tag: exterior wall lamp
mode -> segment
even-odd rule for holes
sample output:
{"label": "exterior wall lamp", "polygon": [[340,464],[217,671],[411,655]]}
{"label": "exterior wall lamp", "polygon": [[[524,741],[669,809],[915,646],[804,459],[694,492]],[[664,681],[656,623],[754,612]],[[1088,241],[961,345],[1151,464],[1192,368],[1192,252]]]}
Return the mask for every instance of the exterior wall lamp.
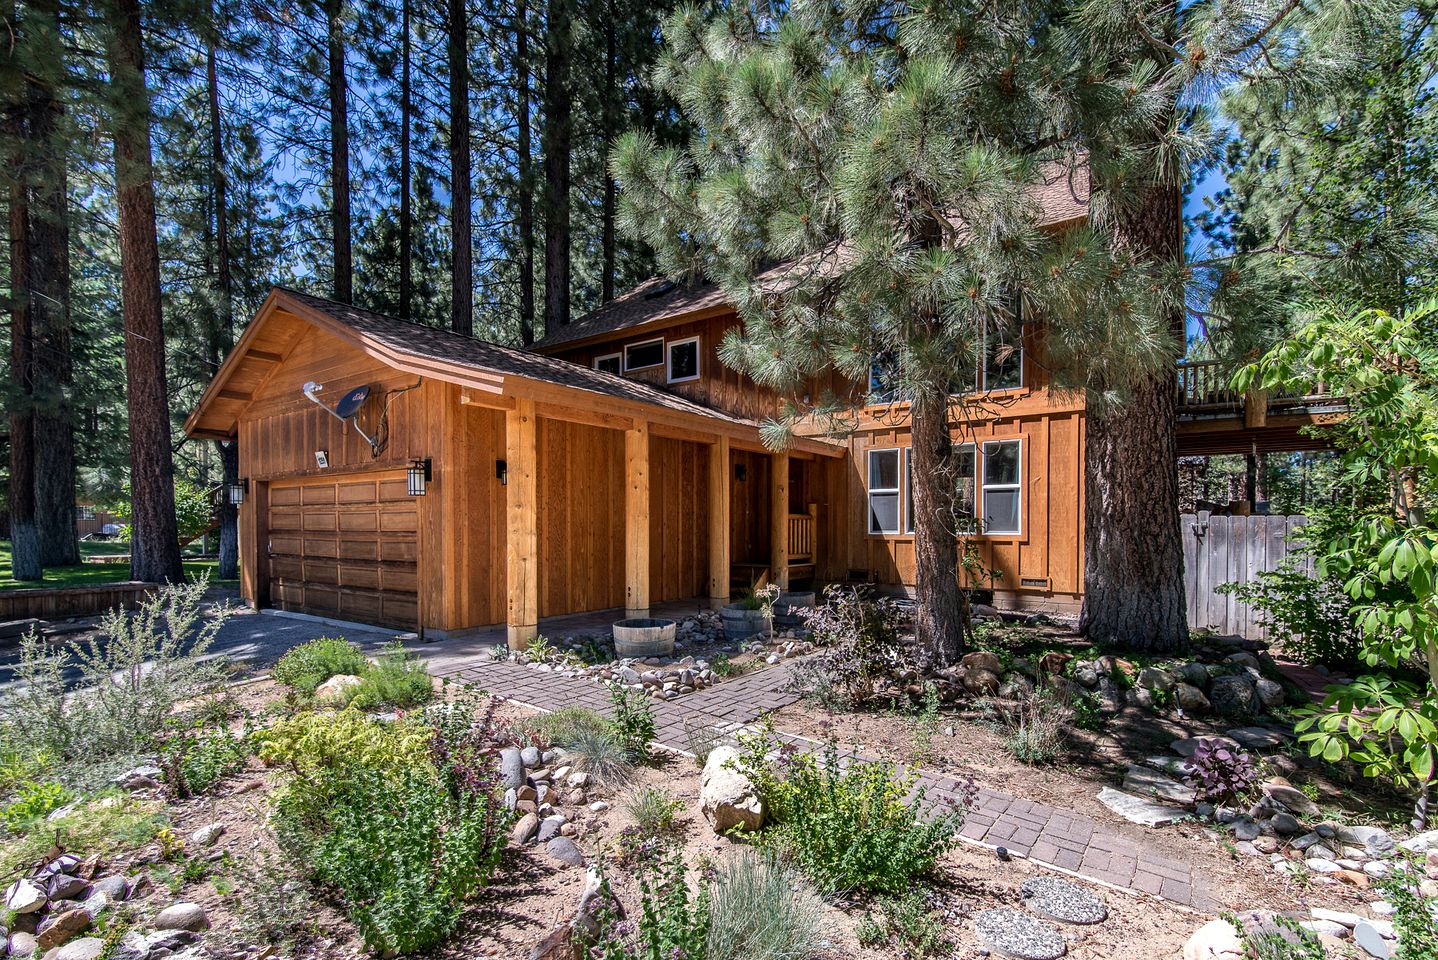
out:
{"label": "exterior wall lamp", "polygon": [[248,478],[241,478],[237,482],[225,485],[225,494],[228,504],[237,507],[244,503],[248,488]]}
{"label": "exterior wall lamp", "polygon": [[507,485],[507,461],[503,459],[496,459],[495,463],[496,469],[496,477],[502,485]]}
{"label": "exterior wall lamp", "polygon": [[427,484],[432,478],[432,467],[430,458],[412,459],[407,469],[407,492],[409,496],[425,496],[427,491]]}

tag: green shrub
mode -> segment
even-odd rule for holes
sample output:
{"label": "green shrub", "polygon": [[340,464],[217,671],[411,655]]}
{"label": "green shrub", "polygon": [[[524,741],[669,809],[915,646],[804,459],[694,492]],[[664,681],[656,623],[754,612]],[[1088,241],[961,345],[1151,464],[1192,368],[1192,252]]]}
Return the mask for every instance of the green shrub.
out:
{"label": "green shrub", "polygon": [[710,919],[709,892],[705,885],[692,895],[686,879],[685,856],[682,850],[676,850],[663,857],[643,860],[634,873],[639,891],[640,909],[630,921],[621,921],[612,913],[602,918],[600,938],[589,955],[596,960],[675,960],[679,958],[704,958]]}
{"label": "green shrub", "polygon": [[1397,870],[1388,878],[1379,883],[1378,887],[1384,897],[1394,908],[1392,920],[1397,938],[1398,950],[1393,960],[1430,960],[1438,956],[1438,922],[1429,905],[1431,901],[1423,897],[1417,887],[1423,876],[1422,867],[1416,863]]}
{"label": "green shrub", "polygon": [[528,725],[548,742],[556,746],[568,748],[577,739],[586,734],[605,734],[610,730],[609,721],[594,711],[579,707],[565,707],[548,714],[536,717],[528,721]]}
{"label": "green shrub", "polygon": [[709,888],[709,917],[705,960],[804,960],[820,948],[824,905],[805,882],[775,857],[743,851],[716,866]]}
{"label": "green shrub", "polygon": [[1066,726],[1073,720],[1073,713],[1064,698],[1049,687],[1036,691],[1019,700],[1002,718],[1002,733],[1005,746],[1018,761],[1030,765],[1045,765],[1055,762],[1062,754],[1066,737]]}
{"label": "green shrub", "polygon": [[101,618],[94,634],[83,639],[52,643],[34,632],[22,639],[20,660],[7,694],[0,702],[0,729],[21,730],[32,749],[60,760],[95,760],[147,751],[180,704],[194,703],[215,694],[222,686],[225,666],[223,658],[205,656],[229,612],[223,607],[217,615],[205,617],[200,608],[208,582],[202,579],[192,583],[165,586],[155,591],[134,611],[111,610]]}
{"label": "green shrub", "polygon": [[368,660],[357,646],[339,637],[322,637],[295,646],[285,653],[275,665],[271,675],[277,682],[305,695],[312,695],[318,686],[335,675],[362,675],[368,666]]}
{"label": "green shrub", "polygon": [[1300,663],[1352,668],[1361,663],[1362,632],[1353,615],[1354,603],[1345,592],[1342,578],[1335,576],[1315,576],[1305,572],[1301,565],[1306,557],[1300,556],[1286,558],[1276,570],[1262,572],[1253,580],[1243,583],[1233,582],[1220,585],[1217,592],[1231,595],[1258,611],[1260,623],[1266,627],[1285,655]]}
{"label": "green shrub", "polygon": [[42,829],[27,830],[0,844],[0,864],[24,864],[40,861],[56,843],[66,850],[84,850],[90,855],[105,856],[117,850],[132,850],[150,841],[165,821],[157,802],[141,801],[112,793],[80,802],[72,809],[46,819]]}
{"label": "green shrub", "polygon": [[946,810],[923,810],[924,791],[919,788],[912,803],[906,799],[915,784],[915,775],[900,776],[890,762],[853,759],[841,765],[837,744],[831,739],[818,755],[780,746],[768,724],[753,734],[740,734],[739,768],[751,778],[766,805],[772,825],[760,836],[790,859],[826,894],[855,890],[897,893],[907,890],[914,879],[930,870],[939,856],[955,845],[965,802]]}
{"label": "green shrub", "polygon": [[825,603],[817,607],[799,611],[816,644],[826,649],[820,654],[806,659],[792,670],[796,687],[804,694],[828,705],[856,708],[867,706],[907,668],[911,658],[899,631],[901,615],[896,602],[887,599],[867,600],[851,589],[831,587],[825,592]]}
{"label": "green shrub", "polygon": [[16,730],[0,728],[0,796],[18,789],[21,785],[38,779],[54,765],[54,758],[44,751],[18,746],[24,739],[23,734]]}
{"label": "green shrub", "polygon": [[256,753],[266,764],[286,767],[303,782],[317,786],[335,780],[340,770],[352,764],[393,771],[427,762],[427,750],[430,734],[428,728],[409,719],[386,724],[351,709],[335,713],[304,712],[283,719],[255,735]]}
{"label": "green shrub", "polygon": [[1233,917],[1227,918],[1237,931],[1245,949],[1244,955],[1247,960],[1325,960],[1327,954],[1317,935],[1301,927],[1296,920],[1279,914],[1255,929],[1247,930],[1242,922]]}
{"label": "green shrub", "polygon": [[386,646],[375,662],[367,667],[361,675],[364,681],[351,692],[350,705],[362,710],[375,710],[382,707],[411,708],[431,700],[434,695],[433,682],[423,663],[416,654],[406,651],[400,643],[396,642]]}
{"label": "green shrub", "polygon": [[50,782],[29,782],[21,787],[15,799],[0,810],[0,817],[8,829],[17,832],[34,821],[41,819],[69,803],[74,798],[61,784]]}
{"label": "green shrub", "polygon": [[177,796],[184,798],[207,792],[223,779],[243,769],[249,753],[246,741],[224,729],[209,728],[198,725],[192,728],[178,731],[164,738],[159,755],[159,762],[166,783]]}
{"label": "green shrub", "polygon": [[654,786],[645,786],[633,792],[626,798],[625,805],[627,810],[644,836],[653,837],[670,831],[674,826],[676,817],[684,808],[683,802],[675,799],[662,789]]}
{"label": "green shrub", "polygon": [[642,763],[649,758],[651,745],[655,738],[655,724],[654,715],[648,699],[643,693],[623,687],[615,687],[610,691],[615,713],[610,721],[613,738],[628,760],[635,763]]}
{"label": "green shrub", "polygon": [[566,761],[572,766],[607,784],[617,784],[625,782],[632,775],[634,766],[609,728],[599,730],[586,729],[578,731],[566,748]]}
{"label": "green shrub", "polygon": [[876,946],[891,940],[902,946],[902,956],[919,958],[937,955],[950,948],[945,936],[945,926],[930,905],[922,891],[912,890],[899,897],[887,897],[880,900],[878,913],[866,915],[858,933],[867,946]]}

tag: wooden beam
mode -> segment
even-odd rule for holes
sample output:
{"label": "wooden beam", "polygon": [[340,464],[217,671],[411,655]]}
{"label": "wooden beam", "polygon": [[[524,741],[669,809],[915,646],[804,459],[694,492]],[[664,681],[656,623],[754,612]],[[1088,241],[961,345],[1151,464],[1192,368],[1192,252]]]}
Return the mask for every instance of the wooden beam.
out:
{"label": "wooden beam", "polygon": [[639,420],[625,435],[625,617],[649,617],[650,599],[649,581],[650,571],[650,438],[647,421]]}
{"label": "wooden beam", "polygon": [[772,453],[770,464],[771,582],[778,584],[781,590],[787,591],[789,587],[788,524],[789,457],[787,450]]}
{"label": "wooden beam", "polygon": [[537,415],[548,419],[566,421],[615,430],[628,430],[634,428],[634,418],[576,406],[556,403],[549,401],[535,401]]}
{"label": "wooden beam", "polygon": [[514,398],[502,396],[488,391],[473,391],[469,388],[461,388],[459,396],[459,405],[464,406],[476,406],[485,408],[509,411],[515,408]]}
{"label": "wooden beam", "polygon": [[262,362],[273,363],[280,363],[284,358],[282,354],[274,352],[256,349],[251,349],[245,354],[246,358]]}
{"label": "wooden beam", "polygon": [[511,649],[523,649],[537,636],[539,612],[538,501],[538,484],[537,419],[532,401],[519,400],[513,409],[506,413],[507,508],[507,641]]}
{"label": "wooden beam", "polygon": [[253,394],[249,392],[226,389],[222,389],[218,391],[217,396],[220,399],[236,400],[248,402],[254,398]]}
{"label": "wooden beam", "polygon": [[268,535],[268,483],[251,480],[249,493],[238,511],[238,526],[241,585],[241,595],[256,610],[269,605]]}
{"label": "wooden beam", "polygon": [[709,598],[711,607],[718,609],[729,602],[731,583],[730,534],[731,484],[732,470],[728,437],[721,437],[708,449],[709,463],[708,484],[709,554]]}

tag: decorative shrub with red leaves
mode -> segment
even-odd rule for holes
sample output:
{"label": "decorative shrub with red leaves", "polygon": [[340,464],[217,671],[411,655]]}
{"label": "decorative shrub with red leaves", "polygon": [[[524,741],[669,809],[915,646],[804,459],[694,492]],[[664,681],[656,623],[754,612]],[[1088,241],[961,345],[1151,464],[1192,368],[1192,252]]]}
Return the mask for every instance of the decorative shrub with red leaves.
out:
{"label": "decorative shrub with red leaves", "polygon": [[1197,799],[1217,804],[1237,800],[1252,790],[1258,779],[1257,765],[1249,753],[1222,739],[1206,738],[1200,741],[1192,757],[1188,760],[1186,780],[1194,789]]}

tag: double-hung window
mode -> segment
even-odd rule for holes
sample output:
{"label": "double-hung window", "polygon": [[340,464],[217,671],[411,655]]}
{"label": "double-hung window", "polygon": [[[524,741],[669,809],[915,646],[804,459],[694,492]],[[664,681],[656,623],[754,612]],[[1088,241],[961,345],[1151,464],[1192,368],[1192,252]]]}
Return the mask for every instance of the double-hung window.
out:
{"label": "double-hung window", "polygon": [[868,533],[874,535],[897,535],[901,529],[901,452],[899,448],[871,449],[867,455],[868,497]]}
{"label": "double-hung window", "polygon": [[[961,536],[977,532],[976,510],[977,500],[976,452],[972,442],[955,446],[953,453],[955,492],[954,516],[952,526],[955,532]],[[915,533],[915,515],[913,495],[913,480],[912,447],[904,450],[904,531],[909,534]]]}
{"label": "double-hung window", "polygon": [[991,535],[1020,533],[1022,513],[1022,444],[1020,440],[985,441],[983,445],[982,489],[983,533]]}

